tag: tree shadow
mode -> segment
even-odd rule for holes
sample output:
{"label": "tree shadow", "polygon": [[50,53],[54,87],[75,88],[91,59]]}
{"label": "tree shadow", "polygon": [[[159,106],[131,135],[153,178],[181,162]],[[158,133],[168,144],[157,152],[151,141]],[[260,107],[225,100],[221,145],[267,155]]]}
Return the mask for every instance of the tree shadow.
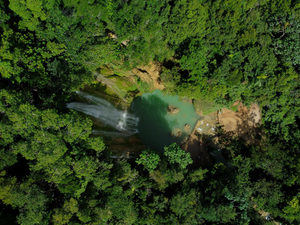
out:
{"label": "tree shadow", "polygon": [[245,113],[241,116],[242,120],[240,124],[239,122],[237,125],[237,136],[245,141],[246,144],[251,145],[258,145],[260,142],[263,135],[263,132],[259,123],[256,122],[254,117],[253,114],[245,114]]}
{"label": "tree shadow", "polygon": [[205,166],[209,165],[209,164],[211,160],[206,148],[206,144],[198,140],[190,140],[183,148],[188,152],[189,152],[193,160],[194,165],[198,165]]}
{"label": "tree shadow", "polygon": [[171,135],[172,131],[171,127],[175,126],[177,121],[168,122],[165,117],[168,112],[167,111],[168,104],[158,97],[154,95],[152,95],[145,97],[137,97],[133,102],[131,106],[131,110],[135,115],[139,117],[139,125],[138,123],[139,136],[145,145],[146,145],[153,149],[158,150],[163,150],[163,147],[179,141],[178,138]]}
{"label": "tree shadow", "polygon": [[195,168],[201,167],[206,168],[212,166],[214,161],[219,161],[219,159],[216,159],[215,155],[211,153],[217,151],[218,147],[214,142],[215,135],[202,134],[196,133],[192,133],[187,141],[181,145],[182,149],[183,149],[188,152],[189,152],[193,160],[193,164]]}

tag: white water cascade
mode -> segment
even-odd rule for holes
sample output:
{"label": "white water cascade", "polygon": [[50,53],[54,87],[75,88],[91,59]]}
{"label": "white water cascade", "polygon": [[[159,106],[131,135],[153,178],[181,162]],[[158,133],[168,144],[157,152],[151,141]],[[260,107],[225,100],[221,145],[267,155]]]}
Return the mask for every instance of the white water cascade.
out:
{"label": "white water cascade", "polygon": [[[102,98],[96,97],[80,91],[78,91],[77,94],[94,104],[83,103],[79,102],[72,102],[67,104],[67,107],[86,114],[91,116],[99,120],[104,124],[116,129],[121,132],[111,132],[112,134],[116,135],[119,133],[119,136],[126,136],[132,135],[138,132],[137,127],[139,120],[139,118],[131,114],[126,111],[122,111],[117,109],[110,103]],[[99,131],[94,133],[100,134],[104,132]]]}

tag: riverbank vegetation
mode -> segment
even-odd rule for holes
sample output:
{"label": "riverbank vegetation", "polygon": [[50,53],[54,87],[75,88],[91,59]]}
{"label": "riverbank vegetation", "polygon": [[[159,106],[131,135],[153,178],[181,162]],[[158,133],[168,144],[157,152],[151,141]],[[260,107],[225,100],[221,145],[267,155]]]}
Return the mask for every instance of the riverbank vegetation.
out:
{"label": "riverbank vegetation", "polygon": [[[0,223],[7,224],[190,224],[272,224],[276,221],[285,224],[300,224],[299,174],[300,170],[299,149],[299,66],[300,58],[299,17],[300,4],[290,0],[214,0],[153,0],[149,1],[131,0],[82,1],[78,0],[0,0],[0,213]],[[132,75],[132,70],[154,62],[160,66],[160,77],[155,81],[164,85],[166,92],[207,102],[217,108],[229,106],[238,101],[248,104],[256,102],[262,111],[262,124],[254,134],[256,141],[250,143],[226,133],[221,128],[217,129],[218,144],[206,144],[207,151],[222,152],[222,159],[211,157],[205,165],[193,163],[189,154],[175,144],[165,147],[165,153],[160,153],[147,148],[137,157],[115,159],[102,137],[92,135],[93,123],[89,118],[66,108],[66,104],[75,96],[75,91],[105,78],[108,90],[115,82],[126,81],[127,85],[118,85],[123,97],[129,99],[149,88],[140,77]],[[262,217],[262,212],[268,212],[271,216],[269,221]]]}

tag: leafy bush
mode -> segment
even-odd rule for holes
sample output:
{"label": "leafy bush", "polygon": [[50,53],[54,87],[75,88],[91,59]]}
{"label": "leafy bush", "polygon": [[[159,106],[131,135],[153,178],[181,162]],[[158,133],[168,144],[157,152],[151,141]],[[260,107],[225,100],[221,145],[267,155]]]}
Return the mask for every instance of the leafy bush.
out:
{"label": "leafy bush", "polygon": [[184,169],[190,164],[193,162],[191,157],[189,153],[181,149],[179,145],[175,143],[171,144],[171,145],[164,147],[164,154],[168,159],[169,162],[173,164],[176,163],[183,169]]}
{"label": "leafy bush", "polygon": [[140,165],[141,164],[150,172],[151,172],[156,169],[160,160],[160,159],[159,155],[149,150],[145,150],[140,154],[138,159],[136,159],[136,163]]}

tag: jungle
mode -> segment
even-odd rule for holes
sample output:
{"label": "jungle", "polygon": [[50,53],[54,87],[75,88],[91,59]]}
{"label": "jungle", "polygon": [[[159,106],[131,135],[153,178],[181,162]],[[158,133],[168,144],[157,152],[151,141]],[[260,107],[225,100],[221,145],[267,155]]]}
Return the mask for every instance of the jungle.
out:
{"label": "jungle", "polygon": [[163,225],[232,224],[243,225],[300,224],[300,133],[299,128],[300,118],[299,68],[300,62],[300,2],[294,0],[62,0],[0,0],[0,224],[43,225],[99,225],[106,224]]}

